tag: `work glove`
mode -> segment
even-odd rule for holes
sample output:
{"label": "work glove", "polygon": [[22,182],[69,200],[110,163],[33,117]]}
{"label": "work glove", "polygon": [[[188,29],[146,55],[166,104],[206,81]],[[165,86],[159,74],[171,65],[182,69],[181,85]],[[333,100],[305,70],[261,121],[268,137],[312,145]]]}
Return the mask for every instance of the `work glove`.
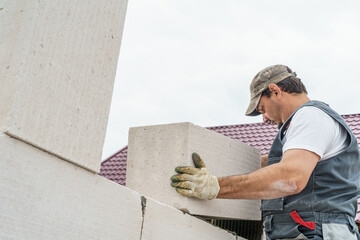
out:
{"label": "work glove", "polygon": [[194,160],[195,167],[185,166],[179,166],[175,168],[175,171],[180,174],[171,177],[171,186],[176,188],[176,191],[180,194],[187,197],[192,197],[202,199],[206,199],[210,200],[216,198],[219,192],[220,188],[217,177],[211,175],[205,165],[199,154],[193,152],[192,156],[193,162]]}

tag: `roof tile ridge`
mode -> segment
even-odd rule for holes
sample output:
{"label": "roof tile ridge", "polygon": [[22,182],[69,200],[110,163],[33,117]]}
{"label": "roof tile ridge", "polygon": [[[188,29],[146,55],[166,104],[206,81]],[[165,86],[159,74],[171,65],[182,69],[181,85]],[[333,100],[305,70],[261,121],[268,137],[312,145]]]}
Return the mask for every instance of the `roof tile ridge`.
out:
{"label": "roof tile ridge", "polygon": [[118,154],[122,152],[123,150],[127,149],[128,145],[126,145],[126,146],[117,151],[113,154],[106,158],[105,160],[101,162],[101,165],[114,157]]}
{"label": "roof tile ridge", "polygon": [[353,113],[351,114],[341,114],[342,117],[352,117],[359,116],[360,118],[360,113]]}
{"label": "roof tile ridge", "polygon": [[240,124],[224,125],[216,126],[204,127],[207,129],[222,128],[238,127],[241,126],[256,125],[261,125],[266,123],[260,122],[256,122],[254,123],[246,123]]}

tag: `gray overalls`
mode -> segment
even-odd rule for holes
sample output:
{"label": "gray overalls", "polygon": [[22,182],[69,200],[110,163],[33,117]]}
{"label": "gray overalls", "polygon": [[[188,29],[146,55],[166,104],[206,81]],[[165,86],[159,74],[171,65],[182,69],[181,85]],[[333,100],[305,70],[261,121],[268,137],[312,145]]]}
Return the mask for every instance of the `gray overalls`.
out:
{"label": "gray overalls", "polygon": [[[343,239],[345,240],[360,239],[357,227],[354,220],[357,208],[357,199],[359,195],[360,181],[360,161],[359,148],[355,137],[341,116],[331,109],[327,104],[317,101],[310,101],[298,108],[283,125],[276,136],[268,156],[267,166],[279,162],[282,158],[283,138],[294,114],[301,108],[307,106],[313,106],[319,108],[341,124],[348,131],[348,147],[336,156],[318,162],[305,188],[298,194],[280,198],[262,201],[261,210],[263,211],[265,231],[268,239]],[[320,138],[322,136],[313,136]]]}

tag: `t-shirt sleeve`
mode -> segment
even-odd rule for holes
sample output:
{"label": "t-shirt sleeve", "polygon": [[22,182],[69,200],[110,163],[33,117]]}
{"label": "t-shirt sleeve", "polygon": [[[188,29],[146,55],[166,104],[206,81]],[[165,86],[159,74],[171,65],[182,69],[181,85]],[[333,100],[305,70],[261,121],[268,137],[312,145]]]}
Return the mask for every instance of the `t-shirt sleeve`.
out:
{"label": "t-shirt sleeve", "polygon": [[326,150],[331,143],[334,136],[333,127],[334,121],[331,117],[321,110],[317,108],[313,107],[304,107],[297,111],[293,117],[291,121],[290,125],[286,133],[285,142],[283,148],[283,152],[284,152],[290,149],[304,149],[313,152],[322,158]]}

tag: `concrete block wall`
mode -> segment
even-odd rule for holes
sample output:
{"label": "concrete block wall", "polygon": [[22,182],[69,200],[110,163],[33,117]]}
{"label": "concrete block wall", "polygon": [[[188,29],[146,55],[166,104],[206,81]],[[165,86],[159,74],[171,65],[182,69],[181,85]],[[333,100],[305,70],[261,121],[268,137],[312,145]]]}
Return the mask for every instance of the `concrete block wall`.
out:
{"label": "concrete block wall", "polygon": [[[222,239],[236,239],[236,236],[168,206],[146,199],[136,192],[97,175],[99,169],[112,90],[125,15],[127,0],[55,0],[51,1],[39,0],[0,0],[0,9],[0,100],[0,239],[15,240],[35,239],[39,240],[56,239],[78,240],[153,239],[180,239],[175,233],[182,231],[190,239],[214,239],[214,235]],[[164,223],[171,223],[172,229],[160,228]]]}
{"label": "concrete block wall", "polygon": [[218,199],[207,201],[187,198],[180,195],[170,186],[170,177],[175,174],[174,168],[177,166],[194,166],[190,156],[194,152],[199,153],[202,157],[210,172],[214,175],[220,177],[249,173],[260,168],[260,151],[238,141],[190,123],[178,123],[176,124],[170,124],[151,126],[131,128],[129,132],[129,137],[127,161],[127,187],[133,189],[143,195],[148,196],[162,202],[175,207],[191,214],[226,219],[261,220],[260,205],[260,200],[248,200]]}
{"label": "concrete block wall", "polygon": [[184,213],[177,209],[164,204],[150,198],[146,198],[146,204],[143,228],[142,231],[142,240],[148,240],[155,239],[159,240],[164,239],[180,240],[187,239],[228,240],[244,239],[239,237],[220,228],[211,226],[209,223]]}
{"label": "concrete block wall", "polygon": [[0,0],[0,7],[0,113],[0,129],[7,134],[20,139],[62,158],[95,172],[100,170],[101,157],[114,81],[127,4],[127,0],[110,1],[92,0],[57,0],[53,1],[39,0]]}
{"label": "concrete block wall", "polygon": [[0,134],[0,172],[0,239],[14,240],[31,239],[45,240],[50,239],[84,240],[99,239],[105,240],[116,239],[138,239],[142,240],[179,239],[236,239],[237,236],[203,221],[164,204],[148,199],[142,198],[146,205],[141,203],[142,199],[138,193],[73,164],[69,163],[19,140]]}
{"label": "concrete block wall", "polygon": [[141,196],[134,191],[123,187],[100,176],[73,164],[65,161],[21,141],[2,134],[0,138],[0,167],[1,171],[0,178],[0,239],[14,240],[31,239],[43,240],[54,239],[80,240],[99,239],[140,239],[142,219]]}

